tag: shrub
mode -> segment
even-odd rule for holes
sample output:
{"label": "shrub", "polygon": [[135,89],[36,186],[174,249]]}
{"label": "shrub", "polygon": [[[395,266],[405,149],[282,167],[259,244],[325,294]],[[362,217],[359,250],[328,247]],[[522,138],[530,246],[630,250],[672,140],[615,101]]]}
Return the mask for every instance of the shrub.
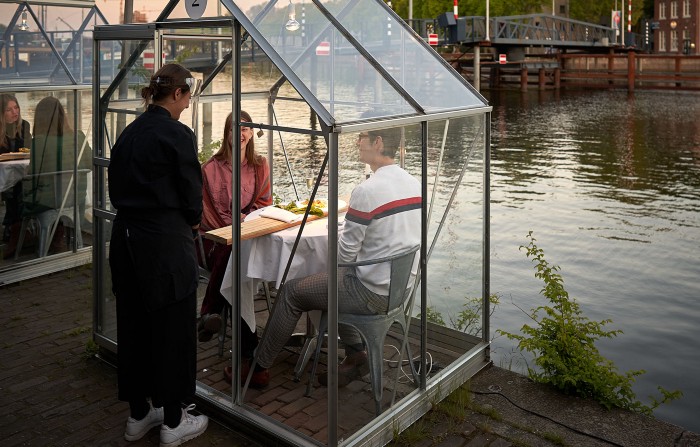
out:
{"label": "shrub", "polygon": [[658,386],[662,396],[661,402],[650,396],[652,403],[649,407],[636,400],[632,386],[638,376],[645,374],[643,369],[620,374],[613,362],[603,357],[599,352],[595,344],[601,337],[612,338],[623,332],[619,330],[605,330],[604,326],[613,322],[609,319],[598,322],[591,321],[582,313],[577,302],[569,296],[564,287],[558,266],[549,264],[545,259],[543,251],[536,244],[531,230],[527,236],[530,241],[528,245],[520,247],[535,264],[535,276],[543,281],[545,286],[540,293],[552,304],[535,308],[528,313],[535,325],[526,324],[521,328],[522,335],[499,330],[498,333],[518,342],[518,348],[533,355],[537,369],[528,367],[529,377],[537,382],[552,385],[567,394],[594,399],[607,408],[618,407],[650,415],[655,407],[678,398],[683,394],[679,391],[670,392]]}

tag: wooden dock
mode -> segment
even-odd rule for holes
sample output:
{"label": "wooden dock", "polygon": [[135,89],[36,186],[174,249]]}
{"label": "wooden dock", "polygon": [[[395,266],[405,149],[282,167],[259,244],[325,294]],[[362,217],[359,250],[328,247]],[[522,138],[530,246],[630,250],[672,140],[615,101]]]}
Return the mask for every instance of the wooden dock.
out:
{"label": "wooden dock", "polygon": [[[481,54],[479,68],[475,70],[474,53],[443,53],[443,57],[469,81],[474,85],[493,89],[506,88],[517,88],[524,92],[533,87],[539,90],[569,88],[624,89],[631,91],[638,89],[662,89],[695,91],[700,90],[700,56],[696,55],[638,53],[634,51],[618,52],[611,51],[607,53],[568,53],[527,55],[523,60],[508,60],[503,64],[491,53]],[[475,73],[479,73],[479,80],[475,79]]]}

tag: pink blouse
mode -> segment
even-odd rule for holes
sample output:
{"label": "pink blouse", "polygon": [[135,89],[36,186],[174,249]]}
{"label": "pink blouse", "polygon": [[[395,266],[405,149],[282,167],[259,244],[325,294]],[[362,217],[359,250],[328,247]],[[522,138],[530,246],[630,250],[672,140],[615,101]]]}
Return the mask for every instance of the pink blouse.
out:
{"label": "pink blouse", "polygon": [[[229,161],[213,157],[202,166],[204,205],[204,210],[201,225],[201,231],[207,231],[232,224],[232,213],[231,209],[232,199],[232,166]],[[254,200],[257,201],[250,206],[250,211],[272,204],[268,186],[267,194],[264,194],[265,187],[269,184],[269,165],[263,158],[263,163],[258,180],[258,199],[253,198],[256,191],[256,183],[255,166],[249,165],[246,159],[243,159],[240,170],[241,176],[241,208],[243,209]]]}

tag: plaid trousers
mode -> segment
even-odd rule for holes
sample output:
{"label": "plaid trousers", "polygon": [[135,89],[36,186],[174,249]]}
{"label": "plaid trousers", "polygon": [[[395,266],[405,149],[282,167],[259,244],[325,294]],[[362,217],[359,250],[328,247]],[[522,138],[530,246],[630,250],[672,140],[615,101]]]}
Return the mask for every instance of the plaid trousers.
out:
{"label": "plaid trousers", "polygon": [[[314,310],[326,311],[328,307],[328,276],[325,272],[301,278],[293,279],[284,284],[278,294],[274,312],[256,352],[257,364],[264,368],[269,368],[292,334],[303,312]],[[378,313],[386,309],[388,297],[376,294],[365,287],[356,276],[354,269],[345,267],[338,270],[338,307],[339,313],[363,314],[367,315]],[[339,335],[345,345],[357,345],[362,343],[359,333],[350,326],[340,325],[338,329]]]}

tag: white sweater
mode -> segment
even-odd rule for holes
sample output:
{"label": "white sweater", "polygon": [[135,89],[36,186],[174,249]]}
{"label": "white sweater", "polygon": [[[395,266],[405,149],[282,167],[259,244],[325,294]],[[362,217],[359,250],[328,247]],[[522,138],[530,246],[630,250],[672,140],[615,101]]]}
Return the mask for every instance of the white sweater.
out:
{"label": "white sweater", "polygon": [[[419,181],[397,165],[392,164],[380,168],[369,178],[356,187],[351,194],[343,231],[339,236],[338,262],[348,262],[370,260],[393,255],[419,245],[421,240],[421,187]],[[388,291],[390,273],[389,263],[358,267],[358,277],[367,288],[375,293],[386,296]],[[415,275],[418,263],[415,262],[413,271]]]}

